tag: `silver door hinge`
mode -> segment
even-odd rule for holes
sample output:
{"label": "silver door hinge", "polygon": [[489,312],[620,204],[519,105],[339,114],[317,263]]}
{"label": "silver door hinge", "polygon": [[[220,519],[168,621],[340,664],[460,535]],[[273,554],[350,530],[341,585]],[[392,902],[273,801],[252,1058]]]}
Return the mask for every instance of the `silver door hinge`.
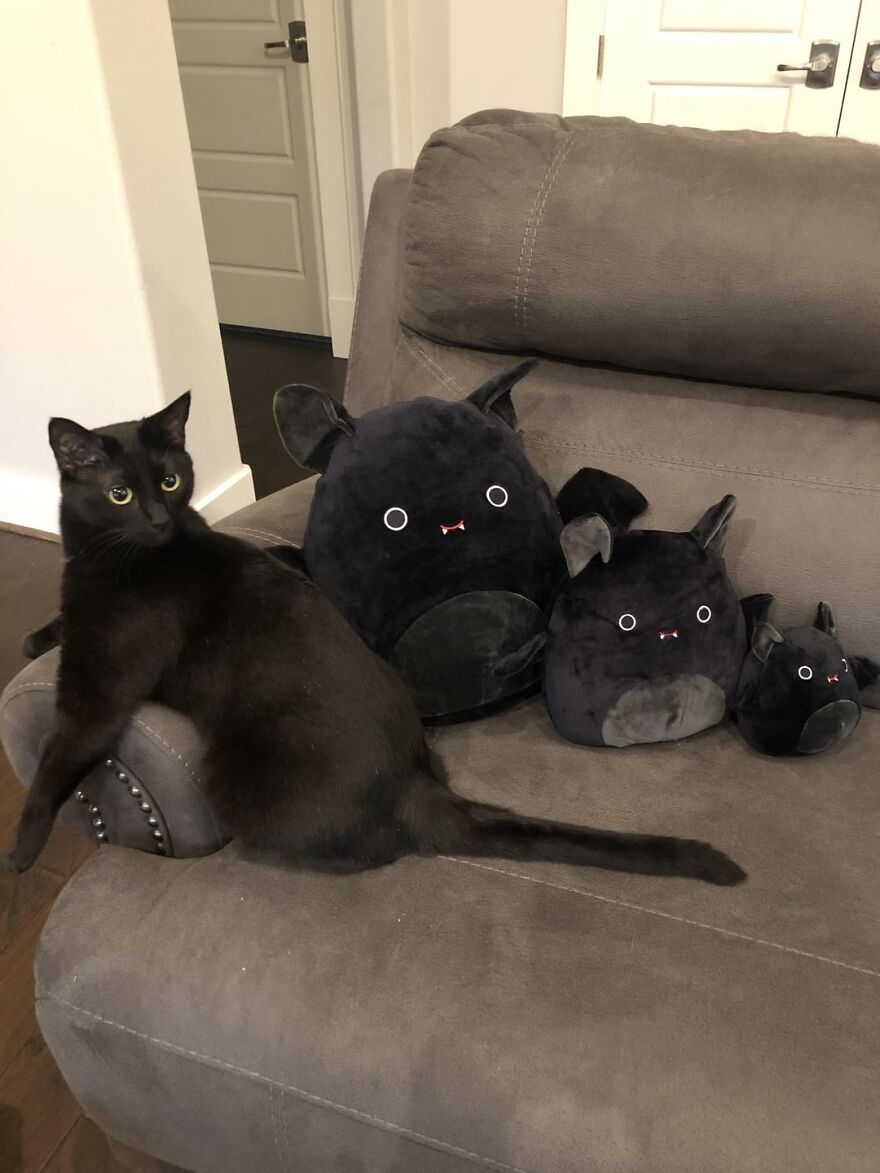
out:
{"label": "silver door hinge", "polygon": [[596,67],[596,77],[601,80],[603,72],[605,41],[605,35],[600,33],[598,40],[597,58]]}

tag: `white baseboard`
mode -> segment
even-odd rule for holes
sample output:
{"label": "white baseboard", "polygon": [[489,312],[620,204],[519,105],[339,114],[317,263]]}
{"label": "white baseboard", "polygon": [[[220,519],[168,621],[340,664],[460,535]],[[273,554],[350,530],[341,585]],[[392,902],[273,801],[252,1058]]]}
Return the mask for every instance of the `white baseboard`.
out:
{"label": "white baseboard", "polygon": [[243,463],[235,473],[213,489],[193,500],[192,505],[212,525],[221,520],[229,514],[254,502],[255,498],[251,468]]}
{"label": "white baseboard", "polygon": [[[58,507],[60,498],[57,475],[41,477],[4,471],[0,470],[0,522],[15,526],[58,535]],[[211,525],[255,500],[252,475],[249,466],[242,464],[235,473],[213,489],[193,500],[193,505]]]}
{"label": "white baseboard", "polygon": [[348,359],[349,355],[353,323],[355,302],[353,298],[329,297],[328,303],[333,356]]}

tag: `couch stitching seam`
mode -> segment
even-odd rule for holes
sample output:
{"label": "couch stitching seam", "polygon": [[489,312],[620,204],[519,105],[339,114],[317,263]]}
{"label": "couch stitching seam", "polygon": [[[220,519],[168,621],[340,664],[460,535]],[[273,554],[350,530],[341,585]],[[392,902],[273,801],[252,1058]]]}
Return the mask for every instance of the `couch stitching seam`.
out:
{"label": "couch stitching seam", "polygon": [[276,534],[272,534],[265,531],[249,528],[226,526],[221,524],[218,528],[219,532],[245,534],[251,536],[256,536],[281,542],[286,544],[290,544],[288,539]]}
{"label": "couch stitching seam", "polygon": [[547,186],[534,228],[530,245],[522,297],[521,314],[523,337],[524,342],[527,322],[527,302],[531,271],[537,236],[540,225],[551,190],[560,171],[574,140],[574,136],[569,135],[557,151],[554,161],[555,168]]}
{"label": "couch stitching seam", "polygon": [[363,1122],[368,1122],[401,1136],[426,1143],[430,1146],[469,1158],[503,1173],[527,1173],[520,1168],[496,1161],[462,1147],[385,1120],[379,1117],[279,1081],[263,1074],[207,1055],[135,1029],[78,1006],[57,995],[41,991],[37,995],[84,1016],[154,1044],[171,1052],[203,1062],[209,1065],[228,1070],[278,1089],[282,1092],[288,1092],[316,1106],[331,1109]]}
{"label": "couch stitching seam", "polygon": [[880,972],[849,962],[799,949],[794,947],[659,910],[545,879],[487,865],[463,858],[442,855],[437,857],[443,860],[562,891],[589,899],[719,934],[728,937],[777,950],[879,979]]}
{"label": "couch stitching seam", "polygon": [[872,496],[880,493],[880,487],[867,482],[847,482],[804,477],[794,477],[766,470],[734,465],[725,465],[712,462],[686,460],[681,458],[661,456],[638,449],[617,450],[590,444],[572,444],[526,433],[527,444],[550,450],[563,450],[581,453],[588,452],[627,459],[634,458],[650,463],[687,468],[703,469],[710,472],[735,473],[785,484],[795,484],[810,488],[839,490],[862,496]]}
{"label": "couch stitching seam", "polygon": [[526,245],[539,202],[558,158],[568,140],[564,139],[559,142],[548,166],[542,181],[537,191],[524,231],[515,286],[514,327],[524,331],[525,327],[524,304],[522,300],[524,275],[524,264]]}
{"label": "couch stitching seam", "polygon": [[421,362],[448,389],[463,396],[467,393],[458,383],[453,376],[447,374],[440,365],[407,334],[402,336],[404,343],[416,359]]}

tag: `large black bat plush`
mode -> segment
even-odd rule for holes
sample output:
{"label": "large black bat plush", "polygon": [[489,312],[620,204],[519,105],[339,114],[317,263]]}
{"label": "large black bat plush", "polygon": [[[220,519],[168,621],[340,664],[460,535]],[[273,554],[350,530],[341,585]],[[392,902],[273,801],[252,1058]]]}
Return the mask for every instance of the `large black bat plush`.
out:
{"label": "large black bat plush", "polygon": [[[536,364],[530,359],[490,379],[460,403],[425,397],[378,408],[355,419],[327,393],[301,384],[281,388],[275,396],[275,417],[283,443],[294,460],[321,473],[309,515],[303,553],[309,573],[370,647],[389,660],[406,679],[424,719],[439,721],[474,716],[539,687],[540,662],[523,659],[511,669],[506,657],[544,631],[554,594],[566,572],[559,540],[562,524],[554,497],[523,453],[510,389]],[[588,473],[567,490],[581,505],[605,474]]]}
{"label": "large black bat plush", "polygon": [[561,539],[571,577],[558,596],[548,627],[545,670],[545,692],[549,713],[561,735],[576,743],[597,746],[623,746],[682,738],[722,721],[732,706],[745,648],[745,618],[721,557],[736,500],[729,495],[712,507],[688,533],[636,530],[618,533],[600,515],[581,517],[565,527]]}
{"label": "large black bat plush", "polygon": [[878,679],[880,668],[862,656],[847,657],[838,641],[834,615],[828,603],[819,603],[814,625],[789,628],[781,633],[767,620],[774,596],[765,594],[748,597],[741,602],[747,623],[750,649],[743,664],[736,703],[735,721],[742,736],[755,749],[770,755],[817,755],[828,751],[850,736],[860,720],[862,705],[879,706]]}

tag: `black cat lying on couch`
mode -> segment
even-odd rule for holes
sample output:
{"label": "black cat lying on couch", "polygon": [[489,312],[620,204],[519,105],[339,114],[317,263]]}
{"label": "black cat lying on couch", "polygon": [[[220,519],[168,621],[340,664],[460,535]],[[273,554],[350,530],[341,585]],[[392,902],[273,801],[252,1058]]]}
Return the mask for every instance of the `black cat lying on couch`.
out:
{"label": "black cat lying on couch", "polygon": [[30,790],[8,866],[19,873],[32,865],[48,837],[56,812],[91,768],[109,751],[139,704],[152,697],[189,715],[206,743],[205,795],[228,830],[246,846],[297,864],[333,870],[357,870],[387,864],[404,855],[446,853],[563,862],[647,874],[688,876],[728,886],[746,878],[735,862],[699,841],[608,832],[532,819],[459,797],[433,770],[417,709],[396,672],[367,646],[308,578],[242,541],[212,531],[189,506],[194,473],[183,443],[189,393],[154,416],[90,431],[65,418],[51,420],[48,434],[62,477],[61,531],[67,557],[62,587],[62,653],[55,727]]}

